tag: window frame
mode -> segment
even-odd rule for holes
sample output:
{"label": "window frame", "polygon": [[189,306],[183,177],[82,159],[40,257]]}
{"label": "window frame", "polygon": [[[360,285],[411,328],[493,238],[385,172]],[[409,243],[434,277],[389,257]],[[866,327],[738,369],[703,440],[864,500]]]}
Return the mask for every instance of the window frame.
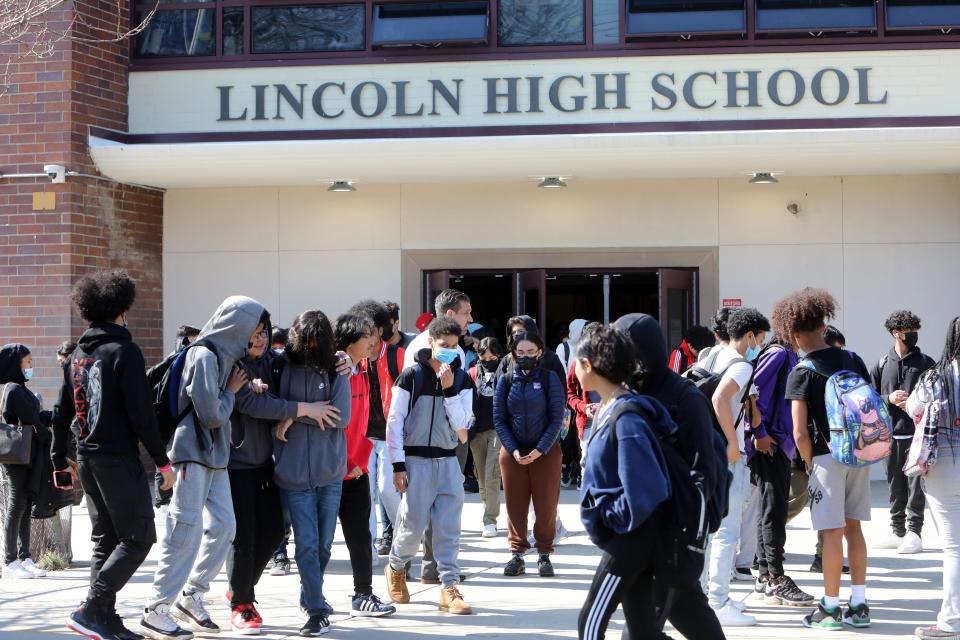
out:
{"label": "window frame", "polygon": [[[140,58],[136,56],[136,38],[130,38],[130,70],[264,67],[274,66],[358,64],[382,64],[412,62],[562,58],[650,55],[675,55],[679,53],[734,53],[747,49],[757,51],[802,51],[960,48],[960,29],[947,33],[936,32],[940,27],[896,28],[894,33],[887,33],[886,0],[875,0],[876,22],[874,31],[857,35],[823,30],[822,38],[791,32],[765,32],[756,28],[756,0],[746,0],[746,33],[701,33],[681,41],[682,34],[627,35],[627,0],[619,0],[619,42],[596,44],[593,40],[593,0],[584,0],[585,43],[558,45],[500,45],[499,40],[499,0],[490,0],[488,45],[448,46],[429,50],[419,47],[372,47],[373,4],[408,3],[415,0],[258,0],[213,0],[206,2],[164,3],[157,7],[158,11],[189,9],[214,9],[215,53],[207,56],[159,57]],[[255,6],[323,5],[324,4],[363,4],[365,13],[364,49],[352,51],[271,53],[252,53],[251,8]],[[242,7],[244,19],[243,55],[223,56],[223,8]],[[131,20],[135,20],[136,12],[157,6],[149,0],[137,0],[130,4]]]}

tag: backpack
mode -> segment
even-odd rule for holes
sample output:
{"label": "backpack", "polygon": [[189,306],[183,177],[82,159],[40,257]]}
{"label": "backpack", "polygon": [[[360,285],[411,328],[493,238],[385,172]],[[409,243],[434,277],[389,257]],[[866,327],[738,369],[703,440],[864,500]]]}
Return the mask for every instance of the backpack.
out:
{"label": "backpack", "polygon": [[[830,434],[829,448],[834,459],[844,465],[854,467],[867,466],[890,456],[892,443],[892,423],[886,403],[879,395],[872,385],[858,373],[846,368],[831,374],[820,372],[811,360],[805,358],[799,365],[826,379],[825,394],[824,398]],[[853,365],[853,356],[843,351],[843,357]]]}
{"label": "backpack", "polygon": [[[737,358],[729,363],[722,371],[715,372],[697,365],[686,372],[685,377],[693,382],[694,384],[707,399],[709,404],[715,430],[721,434],[726,439],[714,409],[712,399],[723,377],[732,366],[739,363],[750,363],[744,358]],[[735,427],[743,418],[745,407],[745,402],[739,415],[735,417],[734,423]],[[752,384],[753,373],[744,388],[748,390]],[[745,392],[742,397],[748,397]]]}
{"label": "backpack", "polygon": [[570,360],[570,347],[569,342],[561,342],[561,346],[564,352],[564,357],[562,361],[565,367]]}
{"label": "backpack", "polygon": [[[166,358],[148,372],[148,377],[151,381],[156,380],[153,385],[153,406],[161,438],[165,446],[169,444],[178,426],[194,408],[188,397],[188,405],[182,410],[178,412],[179,394],[187,352],[197,346],[204,346],[220,359],[216,348],[211,344],[198,340],[180,351]],[[198,421],[194,420],[198,443],[202,443],[206,439]],[[212,435],[209,439],[212,446]]]}
{"label": "backpack", "polygon": [[663,435],[653,427],[651,418],[639,403],[630,400],[617,403],[610,417],[611,440],[617,446],[616,428],[619,417],[626,413],[636,413],[645,421],[656,436],[666,464],[671,490],[671,497],[659,507],[661,517],[654,562],[657,578],[662,579],[667,586],[680,589],[690,588],[698,582],[703,568],[709,531],[707,490],[704,476],[696,467],[696,462],[691,466],[680,451],[675,435]]}
{"label": "backpack", "polygon": [[[413,408],[416,401],[422,395],[423,385],[423,365],[417,361],[411,368],[414,370],[413,385],[413,389],[410,395],[408,410],[408,415]],[[453,387],[461,391],[465,385],[465,378],[468,374],[461,368],[454,369],[454,378]]]}

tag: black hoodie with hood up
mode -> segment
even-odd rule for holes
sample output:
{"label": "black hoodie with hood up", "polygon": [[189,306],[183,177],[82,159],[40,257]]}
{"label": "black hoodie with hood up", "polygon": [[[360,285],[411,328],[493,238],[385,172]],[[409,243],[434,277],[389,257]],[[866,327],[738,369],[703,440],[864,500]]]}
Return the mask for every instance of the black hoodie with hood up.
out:
{"label": "black hoodie with hood up", "polygon": [[64,368],[64,380],[54,414],[53,462],[56,469],[61,470],[67,468],[66,453],[71,434],[70,426],[75,416],[78,423],[78,457],[82,459],[89,456],[106,454],[139,457],[138,441],[142,443],[159,468],[169,463],[159,432],[146,375],[143,355],[126,328],[112,323],[93,323],[80,339],[70,361]]}
{"label": "black hoodie with hood up", "polygon": [[50,412],[43,412],[38,398],[25,387],[27,381],[22,369],[22,359],[31,353],[24,344],[12,343],[3,346],[0,350],[0,393],[3,393],[3,420],[8,424],[30,426],[38,429],[49,424]]}
{"label": "black hoodie with hood up", "polygon": [[635,313],[626,315],[615,321],[614,326],[626,332],[638,351],[645,372],[640,392],[659,400],[667,409],[678,427],[677,442],[688,463],[692,463],[688,452],[696,452],[699,456],[696,466],[704,474],[707,490],[712,493],[716,487],[729,484],[729,475],[725,458],[720,458],[717,454],[711,409],[706,398],[692,382],[669,369],[666,342],[659,322],[648,314]]}

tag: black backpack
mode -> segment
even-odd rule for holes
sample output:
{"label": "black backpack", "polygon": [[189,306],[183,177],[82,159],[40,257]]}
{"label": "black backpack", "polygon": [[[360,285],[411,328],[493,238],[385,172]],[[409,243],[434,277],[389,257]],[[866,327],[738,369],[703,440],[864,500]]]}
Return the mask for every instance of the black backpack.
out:
{"label": "black backpack", "polygon": [[[180,351],[167,357],[160,363],[148,371],[148,378],[153,386],[153,405],[161,438],[165,446],[170,443],[178,426],[189,413],[195,409],[190,401],[183,410],[178,412],[179,394],[187,352],[194,347],[202,346],[208,349],[219,359],[217,349],[211,344],[198,340]],[[194,420],[198,443],[204,442],[205,438],[198,420]]]}
{"label": "black backpack", "polygon": [[708,513],[708,493],[702,473],[688,463],[680,450],[675,435],[663,435],[653,425],[653,421],[643,406],[633,400],[618,402],[609,418],[612,442],[618,447],[616,432],[617,422],[624,413],[634,413],[642,417],[656,436],[665,461],[671,488],[671,497],[659,507],[661,518],[654,557],[655,570],[658,578],[668,586],[680,589],[690,588],[697,584],[703,569],[709,530]]}
{"label": "black backpack", "polygon": [[[718,372],[714,372],[699,366],[694,366],[685,373],[685,377],[693,382],[698,389],[708,400],[715,430],[726,440],[714,409],[712,399],[723,377],[732,366],[739,363],[750,363],[744,358],[737,358],[729,363],[724,369]],[[739,415],[735,417],[734,426],[742,420],[745,409],[744,405]],[[746,386],[748,390],[752,384],[753,373]],[[744,394],[745,399],[748,394]]]}

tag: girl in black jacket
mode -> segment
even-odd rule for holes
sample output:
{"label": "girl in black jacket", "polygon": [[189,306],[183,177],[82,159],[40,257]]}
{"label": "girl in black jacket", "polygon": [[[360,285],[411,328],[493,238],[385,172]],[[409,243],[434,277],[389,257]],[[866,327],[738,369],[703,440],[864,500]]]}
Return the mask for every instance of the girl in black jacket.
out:
{"label": "girl in black jacket", "polygon": [[[3,524],[4,530],[4,556],[3,579],[27,579],[46,576],[46,572],[38,568],[30,557],[31,502],[37,491],[37,482],[45,479],[33,477],[40,455],[49,455],[49,450],[41,451],[41,441],[38,435],[38,429],[47,429],[49,424],[49,413],[41,411],[40,400],[24,386],[32,375],[32,355],[24,344],[13,343],[0,347],[0,398],[3,422],[12,425],[21,425],[33,434],[31,463],[23,465],[4,464],[3,469],[8,481],[7,509]],[[49,443],[49,437],[42,442]]]}

